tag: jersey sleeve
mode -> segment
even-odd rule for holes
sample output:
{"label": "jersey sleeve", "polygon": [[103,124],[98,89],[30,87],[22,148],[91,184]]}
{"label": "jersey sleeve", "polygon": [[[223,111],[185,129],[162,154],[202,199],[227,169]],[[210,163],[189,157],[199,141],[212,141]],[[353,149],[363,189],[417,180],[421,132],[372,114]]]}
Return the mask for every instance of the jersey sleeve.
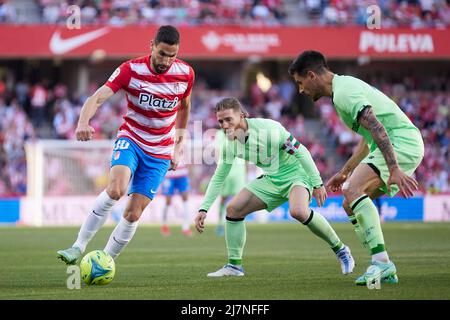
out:
{"label": "jersey sleeve", "polygon": [[185,98],[189,96],[191,94],[193,85],[194,85],[195,79],[195,73],[192,67],[189,67],[189,77],[188,86],[186,92],[184,94],[183,98]]}
{"label": "jersey sleeve", "polygon": [[226,143],[223,143],[221,147],[221,153],[215,172],[212,177],[209,183],[206,191],[205,196],[199,210],[203,210],[208,211],[218,196],[227,177],[231,169],[233,163],[234,157],[229,151],[230,149],[226,147]]}
{"label": "jersey sleeve", "polygon": [[358,120],[359,114],[365,107],[370,105],[369,101],[365,96],[363,89],[359,85],[353,84],[343,88],[341,88],[334,93],[333,99],[335,106],[343,111],[349,115],[355,122]]}
{"label": "jersey sleeve", "polygon": [[306,173],[309,177],[314,187],[318,187],[324,184],[323,183],[320,174],[308,149],[303,145],[284,128],[282,129],[286,132],[282,136],[288,137],[282,141],[281,148],[286,152],[294,156],[298,159],[300,164]]}
{"label": "jersey sleeve", "polygon": [[122,88],[126,88],[128,85],[131,78],[131,72],[130,68],[129,63],[125,62],[117,68],[114,71],[106,82],[105,85],[112,89],[114,93],[115,93]]}

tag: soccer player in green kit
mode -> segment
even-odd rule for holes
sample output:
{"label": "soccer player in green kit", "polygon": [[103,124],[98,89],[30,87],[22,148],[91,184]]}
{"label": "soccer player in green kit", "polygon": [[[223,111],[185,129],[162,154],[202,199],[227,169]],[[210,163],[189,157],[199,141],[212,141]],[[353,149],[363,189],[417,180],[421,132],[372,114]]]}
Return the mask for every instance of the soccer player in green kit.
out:
{"label": "soccer player in green kit", "polygon": [[270,211],[289,200],[289,209],[291,216],[305,225],[317,236],[324,240],[336,254],[341,266],[342,274],[352,273],[354,266],[354,261],[349,248],[343,244],[326,219],[318,213],[309,208],[311,195],[315,197],[319,206],[323,205],[327,195],[319,173],[308,150],[302,145],[279,123],[273,120],[256,118],[247,118],[247,114],[237,98],[224,98],[216,104],[215,110],[217,119],[227,137],[221,147],[221,153],[216,170],[208,186],[203,202],[195,219],[195,224],[199,233],[203,232],[207,212],[219,194],[226,178],[236,157],[252,162],[262,169],[266,173],[245,186],[230,202],[226,209],[226,217],[225,236],[228,253],[228,263],[216,272],[209,273],[207,277],[243,276],[242,255],[246,239],[245,216],[255,211],[266,209]]}
{"label": "soccer player in green kit", "polygon": [[318,51],[304,51],[290,65],[289,72],[298,85],[300,93],[304,93],[315,101],[324,96],[332,98],[334,106],[341,120],[351,129],[363,137],[353,154],[341,170],[330,179],[326,185],[333,192],[342,191],[345,199],[343,206],[354,226],[357,235],[371,256],[371,263],[364,274],[356,279],[356,285],[373,285],[378,279],[382,283],[398,283],[396,267],[388,256],[377,210],[372,201],[384,194],[392,197],[399,191],[404,198],[410,197],[418,187],[417,181],[411,176],[422,160],[424,153],[424,144],[419,130],[392,100],[375,88],[357,78],[335,74],[329,70],[325,57]]}
{"label": "soccer player in green kit", "polygon": [[[225,180],[220,193],[220,204],[219,211],[218,224],[216,230],[217,236],[223,236],[225,231],[225,227],[226,205],[229,200],[235,195],[245,186],[247,174],[246,161],[239,158],[235,158],[231,168]],[[226,138],[226,136],[223,130],[218,130],[216,136],[220,146]]]}

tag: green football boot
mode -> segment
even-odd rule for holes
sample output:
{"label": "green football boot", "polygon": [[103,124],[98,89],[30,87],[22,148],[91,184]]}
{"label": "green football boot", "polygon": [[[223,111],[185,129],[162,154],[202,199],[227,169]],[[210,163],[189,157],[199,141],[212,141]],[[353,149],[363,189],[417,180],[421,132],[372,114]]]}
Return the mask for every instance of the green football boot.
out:
{"label": "green football boot", "polygon": [[61,250],[57,251],[57,257],[63,261],[68,265],[75,265],[82,254],[80,249],[77,247],[72,247],[65,250]]}
{"label": "green football boot", "polygon": [[385,263],[377,261],[374,261],[368,268],[366,272],[355,280],[355,284],[362,286],[367,285],[367,282],[371,283],[375,282],[377,278],[380,278],[380,283],[394,284],[398,284],[398,278],[396,274],[396,268],[393,262]]}

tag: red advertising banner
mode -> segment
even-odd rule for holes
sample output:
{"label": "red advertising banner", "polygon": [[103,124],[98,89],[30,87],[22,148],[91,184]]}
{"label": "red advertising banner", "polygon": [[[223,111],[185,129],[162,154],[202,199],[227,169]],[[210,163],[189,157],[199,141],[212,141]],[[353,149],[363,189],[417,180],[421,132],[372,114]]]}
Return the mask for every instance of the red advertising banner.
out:
{"label": "red advertising banner", "polygon": [[[233,26],[202,27],[187,26],[179,28],[181,36],[180,57],[195,59],[240,59],[255,55],[264,59],[280,58],[293,58],[303,50],[312,49],[321,51],[330,58],[356,58],[360,56],[368,56],[374,58],[389,58],[408,59],[413,58],[450,59],[450,29],[441,30],[433,29],[390,29],[372,30],[354,27],[342,28],[330,27],[316,28],[308,27],[304,28],[296,27],[256,28]],[[72,30],[62,26],[28,25],[0,25],[0,58],[49,58],[57,56],[64,58],[84,58],[96,55],[108,58],[118,58],[138,56],[148,53],[150,49],[150,42],[158,26],[128,26],[124,27],[108,26],[88,26]]]}

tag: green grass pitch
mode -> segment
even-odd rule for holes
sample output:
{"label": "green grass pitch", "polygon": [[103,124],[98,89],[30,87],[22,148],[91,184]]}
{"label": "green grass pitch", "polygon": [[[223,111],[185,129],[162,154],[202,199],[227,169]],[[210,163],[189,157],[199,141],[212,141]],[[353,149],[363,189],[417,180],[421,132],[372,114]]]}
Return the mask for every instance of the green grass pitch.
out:
{"label": "green grass pitch", "polygon": [[[191,300],[228,299],[270,300],[341,299],[450,299],[450,224],[440,223],[384,223],[383,228],[388,251],[396,264],[400,281],[398,285],[382,285],[381,291],[354,286],[354,279],[365,271],[370,259],[357,240],[350,224],[338,223],[333,225],[343,241],[350,246],[357,264],[354,273],[346,276],[342,275],[336,257],[323,241],[317,238],[305,227],[298,223],[280,224],[247,224],[247,242],[244,254],[245,277],[212,279],[206,277],[206,273],[218,270],[226,261],[225,239],[215,236],[214,225],[207,225],[207,229],[202,235],[196,234],[191,238],[184,237],[176,226],[171,227],[172,236],[162,237],[157,226],[140,226],[133,239],[116,262],[116,276],[112,283],[106,286],[87,286],[83,284],[81,289],[69,290],[66,285],[68,275],[64,264],[56,258],[56,250],[72,245],[79,228],[46,228],[0,227],[0,299],[141,299],[160,300],[187,299]],[[88,247],[87,251],[104,248],[112,227],[103,227]]]}

